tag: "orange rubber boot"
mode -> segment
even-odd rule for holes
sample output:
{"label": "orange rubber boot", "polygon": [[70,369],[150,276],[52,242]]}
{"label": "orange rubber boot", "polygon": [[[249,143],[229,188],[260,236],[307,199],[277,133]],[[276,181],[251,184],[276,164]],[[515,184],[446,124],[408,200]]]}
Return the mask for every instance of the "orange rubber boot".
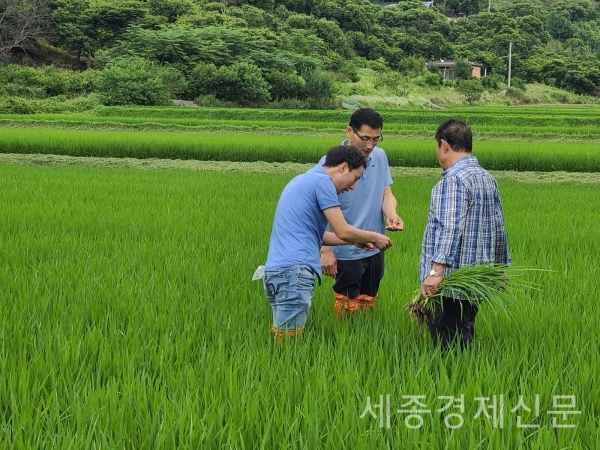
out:
{"label": "orange rubber boot", "polygon": [[297,338],[303,330],[303,328],[295,329],[278,329],[271,324],[271,331],[273,335],[274,341],[276,345],[280,344],[283,340],[285,335],[291,338]]}
{"label": "orange rubber boot", "polygon": [[364,310],[368,309],[373,310],[378,294],[377,294],[373,297],[369,296],[365,294],[360,294],[360,295],[356,297],[360,310]]}
{"label": "orange rubber boot", "polygon": [[355,299],[351,299],[345,295],[334,292],[335,301],[334,308],[337,319],[341,321],[342,310],[344,310],[352,316],[359,308],[359,302]]}

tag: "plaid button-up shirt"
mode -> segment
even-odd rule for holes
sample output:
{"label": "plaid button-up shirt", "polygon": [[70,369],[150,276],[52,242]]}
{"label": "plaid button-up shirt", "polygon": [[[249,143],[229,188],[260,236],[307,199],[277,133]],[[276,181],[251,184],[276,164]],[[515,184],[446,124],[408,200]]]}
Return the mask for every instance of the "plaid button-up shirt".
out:
{"label": "plaid button-up shirt", "polygon": [[424,236],[420,261],[420,279],[422,283],[432,269],[433,261],[447,266],[445,274],[466,265],[487,263],[510,264],[503,214],[497,183],[493,177],[479,165],[476,156],[467,156],[456,161],[443,172],[441,181],[436,184],[432,191],[428,220]]}

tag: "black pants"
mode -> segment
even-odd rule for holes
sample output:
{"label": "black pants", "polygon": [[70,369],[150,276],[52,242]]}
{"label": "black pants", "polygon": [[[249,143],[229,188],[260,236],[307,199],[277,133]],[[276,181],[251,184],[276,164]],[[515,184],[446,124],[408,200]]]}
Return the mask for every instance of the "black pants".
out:
{"label": "black pants", "polygon": [[476,315],[478,311],[477,306],[471,305],[467,300],[458,300],[448,297],[442,297],[442,306],[436,311],[436,315],[428,324],[430,333],[433,340],[434,344],[441,344],[442,348],[447,348],[456,338],[460,344],[461,348],[465,348],[473,338],[475,333],[474,327]]}
{"label": "black pants", "polygon": [[379,289],[380,283],[384,273],[384,252],[381,251],[375,255],[357,260],[337,260],[337,267],[338,271],[333,289],[336,293],[344,295],[351,299],[356,297],[361,294],[367,295],[371,297],[375,297]]}

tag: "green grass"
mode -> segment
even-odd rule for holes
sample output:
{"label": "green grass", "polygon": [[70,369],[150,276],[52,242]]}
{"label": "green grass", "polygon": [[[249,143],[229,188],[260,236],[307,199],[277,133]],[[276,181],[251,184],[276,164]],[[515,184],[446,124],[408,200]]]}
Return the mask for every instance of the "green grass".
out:
{"label": "green grass", "polygon": [[[221,127],[244,130],[280,130],[286,132],[316,131],[321,132],[338,132],[347,126],[351,112],[343,110],[322,111],[225,108],[138,107],[98,107],[94,111],[83,114],[42,114],[26,115],[6,114],[0,115],[2,126],[91,127],[106,126],[171,128],[185,130],[217,129]],[[395,134],[423,132],[431,132],[444,120],[450,117],[463,119],[473,127],[474,132],[488,135],[537,136],[579,136],[584,139],[597,138],[600,134],[600,109],[592,107],[537,107],[515,108],[489,107],[457,107],[442,111],[429,111],[417,109],[380,110],[385,119],[384,132]]]}
{"label": "green grass", "polygon": [[[338,145],[344,136],[333,137],[311,136],[288,136],[198,133],[141,132],[108,131],[0,128],[0,153],[42,154],[79,156],[186,159],[194,159],[211,161],[272,162],[283,162],[316,163],[332,145]],[[484,141],[475,143],[474,152],[484,167],[491,170],[595,172],[600,171],[600,154],[597,150],[597,144],[576,142],[534,142]],[[435,140],[386,139],[381,145],[386,151],[391,166],[439,168],[435,153]]]}
{"label": "green grass", "polygon": [[[392,236],[395,244],[386,255],[386,273],[375,312],[339,322],[334,319],[330,279],[317,289],[305,334],[297,341],[273,348],[268,328],[271,312],[259,282],[249,280],[256,266],[264,262],[277,197],[292,174],[215,173],[184,170],[151,170],[0,165],[0,281],[0,445],[4,448],[393,448],[588,449],[600,446],[600,403],[597,370],[599,366],[595,277],[596,256],[600,251],[599,211],[594,201],[597,185],[526,184],[501,181],[512,260],[521,265],[555,270],[532,278],[544,288],[521,306],[510,305],[512,320],[482,308],[475,345],[460,355],[441,355],[409,319],[404,307],[418,285],[418,256],[433,177],[395,179],[394,188],[407,229]],[[548,412],[556,395],[575,395],[581,415],[569,417],[576,429],[556,429]],[[422,429],[407,429],[403,415],[396,413],[409,395],[422,395],[432,413],[425,415]],[[465,395],[464,426],[452,431],[444,425],[439,396],[454,396]],[[503,429],[480,415],[477,397],[503,396],[506,403]],[[371,417],[360,418],[369,396],[373,402],[390,394],[390,429]],[[530,408],[537,393],[540,397],[540,415],[524,414],[524,421],[541,424],[539,429],[517,428],[514,408],[521,394]]]}

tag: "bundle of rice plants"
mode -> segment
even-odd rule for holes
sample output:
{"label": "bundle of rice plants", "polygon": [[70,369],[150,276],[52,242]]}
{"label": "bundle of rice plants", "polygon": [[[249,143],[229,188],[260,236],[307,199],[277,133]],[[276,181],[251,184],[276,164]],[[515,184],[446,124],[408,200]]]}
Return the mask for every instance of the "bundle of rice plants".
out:
{"label": "bundle of rice plants", "polygon": [[483,303],[489,304],[495,310],[500,310],[508,315],[505,304],[509,302],[519,302],[524,296],[528,289],[540,290],[540,285],[523,279],[525,274],[532,271],[539,271],[544,269],[523,268],[499,264],[467,265],[453,271],[441,280],[437,294],[426,297],[422,297],[420,289],[416,291],[413,300],[406,305],[411,318],[421,326],[429,322],[440,310],[443,297],[448,297],[466,300],[478,307]]}

